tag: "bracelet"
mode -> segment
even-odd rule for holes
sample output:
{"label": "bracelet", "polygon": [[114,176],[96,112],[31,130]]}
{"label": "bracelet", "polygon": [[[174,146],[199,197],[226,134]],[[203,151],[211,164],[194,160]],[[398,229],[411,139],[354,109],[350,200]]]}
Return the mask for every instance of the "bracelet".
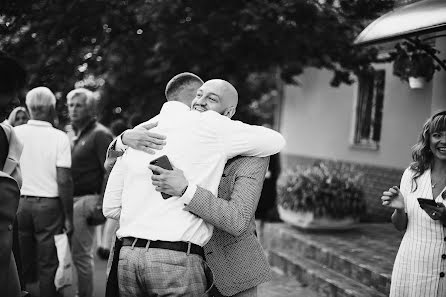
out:
{"label": "bracelet", "polygon": [[180,197],[184,195],[188,187],[188,185],[187,185],[182,192],[180,196]]}

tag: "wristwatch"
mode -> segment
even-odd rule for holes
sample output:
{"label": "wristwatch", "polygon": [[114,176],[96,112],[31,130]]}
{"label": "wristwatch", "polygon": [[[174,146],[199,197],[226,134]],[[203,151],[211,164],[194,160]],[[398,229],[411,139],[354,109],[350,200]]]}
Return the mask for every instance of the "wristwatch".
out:
{"label": "wristwatch", "polygon": [[188,186],[187,184],[186,186],[182,192],[180,196],[180,197],[184,195],[187,190]]}

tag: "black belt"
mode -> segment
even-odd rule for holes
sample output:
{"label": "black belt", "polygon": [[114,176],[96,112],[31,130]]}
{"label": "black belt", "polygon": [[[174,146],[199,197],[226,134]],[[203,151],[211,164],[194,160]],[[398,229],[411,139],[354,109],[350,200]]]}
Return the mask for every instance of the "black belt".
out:
{"label": "black belt", "polygon": [[[179,241],[178,242],[162,241],[150,241],[148,248],[155,248],[171,250],[183,252],[187,253],[189,248],[189,253],[198,255],[204,258],[204,251],[202,247],[198,245],[191,243]],[[122,246],[147,247],[148,240],[130,237],[126,237],[122,239]]]}
{"label": "black belt", "polygon": [[25,195],[21,195],[21,198],[30,199],[56,199],[60,197],[45,197],[37,196]]}

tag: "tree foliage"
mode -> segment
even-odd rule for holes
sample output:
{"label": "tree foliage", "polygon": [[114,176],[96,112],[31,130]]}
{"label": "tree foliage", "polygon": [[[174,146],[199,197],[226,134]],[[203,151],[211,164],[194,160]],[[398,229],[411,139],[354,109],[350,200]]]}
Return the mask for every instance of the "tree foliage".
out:
{"label": "tree foliage", "polygon": [[51,0],[31,1],[17,0],[0,8],[0,49],[14,54],[25,62],[31,74],[29,82],[30,86],[47,85],[62,98],[75,85],[85,85],[100,91],[104,101],[104,118],[106,122],[112,120],[114,108],[120,107],[127,113],[142,111],[149,116],[156,114],[165,99],[163,93],[166,82],[175,74],[185,71],[195,72],[205,80],[218,77],[231,81],[239,91],[242,112],[259,93],[249,82],[256,73],[269,73],[273,75],[279,70],[283,80],[289,83],[307,67],[327,68],[333,72],[332,85],[337,86],[342,83],[351,83],[354,73],[368,67],[376,58],[377,52],[374,48],[359,49],[352,47],[352,41],[367,23],[392,7],[394,0],[279,0],[275,1],[259,0],[89,0]]}

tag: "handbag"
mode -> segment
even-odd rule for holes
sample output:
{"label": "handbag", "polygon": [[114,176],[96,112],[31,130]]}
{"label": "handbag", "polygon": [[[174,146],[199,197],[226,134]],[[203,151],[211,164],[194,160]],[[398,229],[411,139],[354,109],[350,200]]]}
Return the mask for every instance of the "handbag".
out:
{"label": "handbag", "polygon": [[73,274],[72,267],[72,258],[69,244],[68,237],[66,233],[62,233],[54,236],[55,243],[57,252],[57,255],[59,263],[58,267],[56,271],[54,282],[57,291],[67,286],[72,285],[72,278]]}

